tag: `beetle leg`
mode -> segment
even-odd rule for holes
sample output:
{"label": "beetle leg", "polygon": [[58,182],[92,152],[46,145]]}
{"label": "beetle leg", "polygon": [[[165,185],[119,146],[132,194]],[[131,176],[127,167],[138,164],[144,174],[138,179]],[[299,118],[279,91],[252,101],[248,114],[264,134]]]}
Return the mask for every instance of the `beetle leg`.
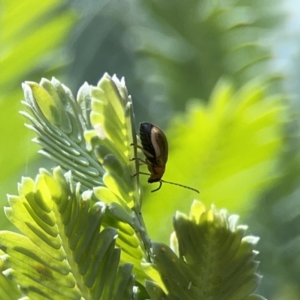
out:
{"label": "beetle leg", "polygon": [[151,154],[151,153],[146,150],[142,148],[141,149],[145,156],[149,158],[150,157],[151,158],[155,158],[155,156]]}
{"label": "beetle leg", "polygon": [[133,175],[131,175],[132,178],[139,174],[144,175],[150,176],[151,174],[143,172],[138,172]]}
{"label": "beetle leg", "polygon": [[143,150],[142,146],[136,145],[133,143],[131,143],[130,146],[135,146],[140,149]]}
{"label": "beetle leg", "polygon": [[146,165],[147,165],[147,162],[146,161],[141,159],[142,158],[133,158],[129,160],[131,161],[138,160],[139,162],[139,166]]}
{"label": "beetle leg", "polygon": [[140,149],[141,149],[145,156],[147,157],[154,158],[154,155],[153,155],[149,152],[142,148],[142,146],[136,145],[132,143],[131,142],[130,146],[135,146]]}
{"label": "beetle leg", "polygon": [[147,164],[148,163],[144,160],[140,158],[136,157],[133,158],[129,160],[131,161],[138,160],[139,161],[143,163],[143,164]]}

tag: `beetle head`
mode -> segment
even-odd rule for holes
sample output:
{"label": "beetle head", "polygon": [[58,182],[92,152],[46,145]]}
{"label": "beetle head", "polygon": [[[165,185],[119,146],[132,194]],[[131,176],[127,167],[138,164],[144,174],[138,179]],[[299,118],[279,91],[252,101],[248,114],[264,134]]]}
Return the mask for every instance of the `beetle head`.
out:
{"label": "beetle head", "polygon": [[150,176],[148,180],[148,183],[151,183],[161,181],[161,179],[165,171],[165,167],[160,167],[149,164],[148,165],[148,169],[150,172]]}

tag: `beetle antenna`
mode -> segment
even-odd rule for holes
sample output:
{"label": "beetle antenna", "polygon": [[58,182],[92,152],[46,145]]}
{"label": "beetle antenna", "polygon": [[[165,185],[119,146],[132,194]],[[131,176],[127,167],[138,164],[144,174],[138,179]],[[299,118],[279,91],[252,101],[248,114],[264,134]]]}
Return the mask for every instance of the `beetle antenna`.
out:
{"label": "beetle antenna", "polygon": [[[165,183],[171,184],[183,187],[184,188],[192,190],[198,193],[200,193],[200,191],[194,188],[180,184],[176,183],[163,180],[160,180],[160,181],[162,185],[162,182]],[[161,185],[160,185],[158,189],[157,189],[153,191],[158,191],[156,190],[160,189]]]}

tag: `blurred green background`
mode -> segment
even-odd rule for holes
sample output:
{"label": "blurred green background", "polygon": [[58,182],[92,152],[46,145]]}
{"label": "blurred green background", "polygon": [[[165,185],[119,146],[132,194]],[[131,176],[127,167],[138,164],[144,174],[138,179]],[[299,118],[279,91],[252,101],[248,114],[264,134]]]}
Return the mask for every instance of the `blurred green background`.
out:
{"label": "blurred green background", "polygon": [[[63,1],[3,0],[0,5],[1,38],[0,63],[0,146],[0,180],[1,206],[7,205],[6,194],[17,194],[17,183],[22,176],[35,176],[39,167],[51,168],[52,163],[37,154],[38,147],[30,141],[35,135],[23,126],[24,120],[17,111],[24,109],[20,102],[22,98],[21,82],[28,80],[39,81],[41,77],[50,78],[54,76],[71,88],[74,94],[84,82],[95,85],[104,72],[125,78],[129,92],[133,98],[137,129],[139,122],[146,121],[156,124],[166,132],[169,142],[170,154],[164,179],[192,186],[201,190],[200,196],[188,190],[165,184],[160,191],[153,194],[149,191],[157,186],[146,185],[147,177],[140,179],[145,184],[143,210],[151,239],[167,242],[172,229],[172,217],[176,210],[188,211],[195,196],[209,206],[213,204],[241,216],[240,223],[249,225],[249,233],[260,237],[259,247],[260,273],[264,276],[259,293],[269,299],[299,299],[300,291],[300,241],[298,236],[300,232],[300,156],[299,122],[300,30],[300,11],[297,0],[239,0],[214,1],[202,0],[173,1],[161,0],[141,0]],[[0,227],[12,229],[1,210]]]}

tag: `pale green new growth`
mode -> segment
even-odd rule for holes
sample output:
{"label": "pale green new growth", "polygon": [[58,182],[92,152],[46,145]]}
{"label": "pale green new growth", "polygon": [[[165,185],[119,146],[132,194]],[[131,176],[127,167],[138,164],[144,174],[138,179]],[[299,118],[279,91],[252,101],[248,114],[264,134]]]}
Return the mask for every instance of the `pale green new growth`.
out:
{"label": "pale green new growth", "polygon": [[[172,236],[172,249],[161,243],[151,243],[141,213],[142,204],[138,176],[133,177],[138,171],[138,162],[132,160],[137,154],[137,138],[134,126],[134,117],[131,98],[128,94],[124,81],[105,74],[95,88],[86,83],[81,87],[75,100],[69,89],[54,78],[50,81],[43,79],[40,84],[29,82],[23,84],[26,105],[32,114],[22,112],[31,123],[28,127],[38,133],[35,141],[43,148],[40,152],[58,164],[53,174],[41,169],[36,179],[24,178],[19,186],[19,196],[9,196],[9,207],[5,208],[6,216],[22,234],[5,231],[0,232],[0,246],[4,277],[0,277],[0,297],[9,284],[13,295],[10,299],[16,299],[25,295],[29,299],[132,300],[137,299],[174,299],[187,300],[191,299],[236,300],[264,299],[251,294],[258,285],[261,278],[257,273],[258,264],[254,259],[257,253],[253,250],[258,238],[245,236],[245,226],[236,226],[237,218],[214,208],[206,211],[204,205],[194,201],[189,218],[178,212],[174,219],[175,232]],[[161,224],[158,218],[155,223]]]}
{"label": "pale green new growth", "polygon": [[[54,78],[50,81],[43,79],[39,85],[35,83],[25,83],[23,86],[26,100],[25,104],[29,107],[34,117],[26,113],[22,112],[33,124],[27,126],[39,133],[35,141],[45,148],[40,152],[55,161],[66,170],[71,170],[74,180],[81,183],[81,191],[92,188],[96,197],[108,205],[106,217],[104,221],[105,226],[113,226],[119,230],[116,245],[123,248],[121,261],[133,263],[139,280],[144,280],[145,275],[140,266],[140,262],[143,257],[149,259],[150,244],[140,214],[140,197],[138,185],[138,177],[133,180],[131,175],[136,173],[137,164],[130,161],[131,158],[136,156],[136,149],[129,144],[136,143],[136,136],[135,132],[131,99],[128,95],[124,80],[119,81],[115,76],[112,78],[106,73],[95,88],[85,83],[79,90],[76,102],[68,88]],[[124,241],[132,240],[129,245],[124,245]]]}
{"label": "pale green new growth", "polygon": [[51,82],[43,78],[41,83],[27,82],[23,84],[23,88],[26,101],[22,102],[31,110],[32,116],[25,112],[20,112],[31,121],[32,125],[25,125],[34,131],[39,135],[34,141],[41,145],[44,149],[39,151],[41,153],[54,161],[65,170],[72,170],[73,176],[76,181],[80,182],[83,190],[87,189],[91,189],[95,186],[102,184],[103,168],[95,160],[93,156],[88,151],[84,137],[84,130],[90,129],[88,121],[84,117],[84,111],[81,111],[69,89],[53,78]]}
{"label": "pale green new growth", "polygon": [[[201,200],[205,203],[213,203],[218,207],[225,207],[230,211],[238,212],[242,215],[256,205],[256,200],[264,190],[268,189],[284,172],[280,164],[280,153],[284,152],[285,143],[283,131],[286,114],[286,105],[280,95],[268,95],[268,84],[255,79],[237,90],[231,81],[223,79],[216,85],[208,102],[204,104],[197,100],[189,102],[186,113],[173,118],[167,132],[170,154],[164,178],[171,181],[186,183],[199,189]],[[156,220],[163,219],[166,211],[184,210],[187,202],[182,200],[187,194],[184,189],[176,189],[176,193],[171,193],[171,187],[165,186],[160,191],[160,197],[152,197],[145,193],[145,220],[148,216],[148,228],[155,228]],[[166,220],[162,227],[168,229],[155,235],[156,239],[166,239],[172,229],[170,222]],[[162,209],[152,209],[158,206]],[[149,229],[150,234],[155,234]]]}

